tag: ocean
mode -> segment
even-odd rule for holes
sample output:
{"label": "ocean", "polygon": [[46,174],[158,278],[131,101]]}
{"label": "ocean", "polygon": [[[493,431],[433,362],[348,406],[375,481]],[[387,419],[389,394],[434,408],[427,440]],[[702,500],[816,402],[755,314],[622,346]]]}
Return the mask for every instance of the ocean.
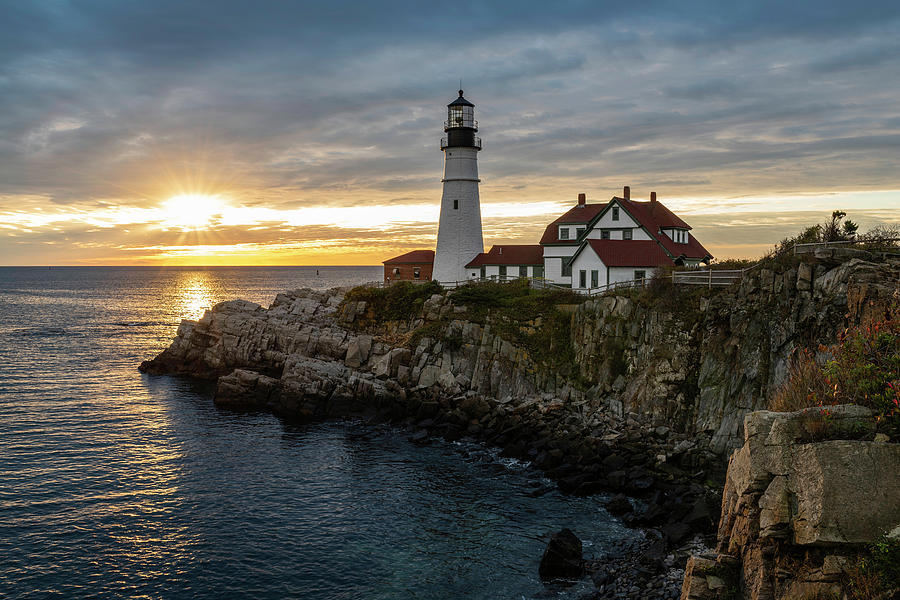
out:
{"label": "ocean", "polygon": [[167,347],[181,318],[196,319],[217,302],[241,297],[267,306],[280,291],[302,287],[326,288],[379,280],[381,267],[178,268],[136,267],[4,267],[0,269],[0,598],[302,598],[307,599],[574,598],[591,588],[587,582],[566,590],[542,585],[537,576],[538,564],[549,533],[568,526],[584,540],[586,556],[597,555],[609,542],[635,535],[605,513],[600,497],[574,498],[550,490],[538,471],[470,442],[411,444],[407,430],[357,421],[292,424],[267,413],[232,412],[214,407],[210,383],[138,373],[137,365]]}

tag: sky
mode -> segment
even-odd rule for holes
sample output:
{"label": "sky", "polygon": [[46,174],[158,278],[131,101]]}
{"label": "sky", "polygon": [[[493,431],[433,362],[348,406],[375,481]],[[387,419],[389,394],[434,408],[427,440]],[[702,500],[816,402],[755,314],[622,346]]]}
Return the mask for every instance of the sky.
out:
{"label": "sky", "polygon": [[253,2],[0,0],[0,265],[374,264],[410,249],[434,247],[444,158],[438,147],[447,106],[461,83],[475,108],[484,145],[479,160],[485,243],[536,243],[544,227],[586,193],[589,202],[606,202],[629,184],[636,200],[656,191],[660,200],[694,227],[693,232],[716,258],[759,256],[781,239],[842,209],[863,229],[900,220],[900,1],[676,2],[587,0],[552,2]]}

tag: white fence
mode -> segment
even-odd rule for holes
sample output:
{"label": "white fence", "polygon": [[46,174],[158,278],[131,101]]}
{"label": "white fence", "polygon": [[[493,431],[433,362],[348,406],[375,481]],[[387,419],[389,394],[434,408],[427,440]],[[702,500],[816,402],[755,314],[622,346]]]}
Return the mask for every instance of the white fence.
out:
{"label": "white fence", "polygon": [[[566,290],[593,297],[619,289],[641,287],[648,285],[652,278],[644,278],[615,282],[602,286],[586,289],[572,288],[568,286],[558,284],[543,278],[532,278],[507,275],[478,278],[452,282],[440,282],[443,288],[454,289],[467,285],[471,285],[488,282],[503,283],[526,280],[532,289],[559,290]],[[755,265],[749,268],[740,270],[719,270],[707,269],[691,271],[672,271],[671,278],[674,285],[701,285],[709,288],[730,285],[743,279],[745,273],[759,266]],[[424,281],[412,281],[409,283],[427,283]],[[399,279],[390,283],[399,283]],[[383,282],[381,285],[390,285]]]}

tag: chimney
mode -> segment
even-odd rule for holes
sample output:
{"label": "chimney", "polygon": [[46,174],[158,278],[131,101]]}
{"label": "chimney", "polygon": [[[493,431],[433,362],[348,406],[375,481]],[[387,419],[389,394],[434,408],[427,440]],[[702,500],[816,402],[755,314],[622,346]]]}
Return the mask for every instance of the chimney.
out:
{"label": "chimney", "polygon": [[586,203],[586,194],[584,193],[579,193],[578,196],[578,206],[580,207],[584,207]]}
{"label": "chimney", "polygon": [[650,193],[650,200],[651,204],[655,204],[657,201],[657,195],[655,191]]}
{"label": "chimney", "polygon": [[624,199],[629,200],[630,200],[630,186],[624,186],[623,195]]}

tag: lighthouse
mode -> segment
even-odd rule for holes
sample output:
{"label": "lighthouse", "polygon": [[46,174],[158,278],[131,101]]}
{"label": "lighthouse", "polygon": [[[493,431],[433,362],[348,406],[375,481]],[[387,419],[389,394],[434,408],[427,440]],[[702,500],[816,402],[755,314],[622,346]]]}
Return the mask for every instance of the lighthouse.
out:
{"label": "lighthouse", "polygon": [[463,97],[463,90],[459,90],[459,96],[448,105],[448,118],[444,125],[446,136],[441,139],[441,149],[444,153],[443,189],[437,243],[434,260],[433,278],[439,282],[450,284],[467,279],[464,266],[484,251],[480,208],[477,154],[481,149],[481,139],[476,136],[478,125],[474,117],[474,105]]}

